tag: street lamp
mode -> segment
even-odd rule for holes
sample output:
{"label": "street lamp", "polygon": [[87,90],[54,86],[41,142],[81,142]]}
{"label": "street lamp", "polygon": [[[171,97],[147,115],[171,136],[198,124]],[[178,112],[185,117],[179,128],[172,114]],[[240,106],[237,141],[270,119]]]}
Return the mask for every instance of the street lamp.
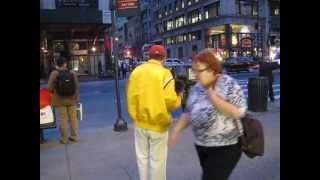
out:
{"label": "street lamp", "polygon": [[118,116],[114,125],[114,131],[120,132],[122,131],[126,131],[128,130],[126,121],[124,119],[121,114],[120,94],[119,89],[119,80],[118,73],[119,69],[118,64],[118,58],[116,58],[115,53],[115,45],[117,41],[117,37],[115,37],[116,24],[115,19],[115,12],[116,14],[115,6],[111,4],[110,8],[112,11],[112,36],[113,36],[112,40],[113,44],[112,49],[112,59],[114,63],[115,69],[115,75],[116,93],[117,112],[117,114]]}

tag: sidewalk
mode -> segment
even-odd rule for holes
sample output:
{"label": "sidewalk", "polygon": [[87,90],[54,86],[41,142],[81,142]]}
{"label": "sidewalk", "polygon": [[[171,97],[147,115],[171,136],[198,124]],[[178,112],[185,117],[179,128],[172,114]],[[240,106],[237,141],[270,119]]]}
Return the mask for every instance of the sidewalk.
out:
{"label": "sidewalk", "polygon": [[[138,180],[138,173],[135,156],[133,127],[130,123],[127,132],[118,133],[112,130],[113,127],[90,129],[80,129],[81,142],[66,146],[59,144],[58,140],[54,139],[40,145],[40,172],[41,180],[68,180],[71,174],[73,180]],[[264,124],[265,138],[265,153],[264,157],[255,159],[248,159],[244,154],[229,180],[280,180],[280,110],[279,101],[274,104],[269,104],[270,108],[267,112],[259,113],[252,113]],[[183,134],[179,142],[174,148],[169,150],[167,165],[167,180],[200,180],[201,171],[196,152],[192,141],[193,137],[191,129],[189,127]],[[70,159],[70,174],[68,172],[68,164],[66,158]]]}

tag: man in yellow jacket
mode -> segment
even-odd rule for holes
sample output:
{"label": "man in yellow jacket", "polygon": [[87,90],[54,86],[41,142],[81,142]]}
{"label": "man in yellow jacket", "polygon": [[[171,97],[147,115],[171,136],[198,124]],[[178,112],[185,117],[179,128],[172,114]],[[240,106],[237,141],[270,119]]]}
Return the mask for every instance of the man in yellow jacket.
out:
{"label": "man in yellow jacket", "polygon": [[[180,107],[182,93],[177,94],[175,90],[175,82],[170,71],[163,66],[166,56],[166,51],[164,47],[160,45],[154,45],[149,49],[150,60],[147,62],[135,68],[131,75],[128,83],[127,94],[128,110],[135,127],[135,147],[140,178],[140,180],[166,180],[166,165],[167,153],[168,131],[172,121],[171,112]],[[148,162],[150,165],[150,173],[149,170]],[[149,172],[151,177],[149,179],[148,177]]]}

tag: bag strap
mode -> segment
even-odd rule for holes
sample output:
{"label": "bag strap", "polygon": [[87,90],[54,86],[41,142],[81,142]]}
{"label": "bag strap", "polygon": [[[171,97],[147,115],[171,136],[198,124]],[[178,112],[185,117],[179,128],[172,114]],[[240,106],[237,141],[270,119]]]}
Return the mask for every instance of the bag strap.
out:
{"label": "bag strap", "polygon": [[[243,123],[241,119],[246,117],[250,115],[248,113],[244,113],[246,114],[241,118],[239,119],[235,119],[234,124],[235,122],[235,125],[240,134],[244,133],[244,127]],[[242,126],[243,133],[242,131],[241,133],[241,130],[239,126],[239,122]]]}
{"label": "bag strap", "polygon": [[169,83],[173,80],[174,80],[173,77],[169,79],[164,83],[163,88],[164,90],[166,88]]}

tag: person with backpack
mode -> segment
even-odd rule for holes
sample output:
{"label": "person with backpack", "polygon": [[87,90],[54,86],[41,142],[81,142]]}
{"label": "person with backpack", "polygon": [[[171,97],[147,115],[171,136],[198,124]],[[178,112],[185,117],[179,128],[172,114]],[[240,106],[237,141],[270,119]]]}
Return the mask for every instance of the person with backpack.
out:
{"label": "person with backpack", "polygon": [[[59,114],[60,120],[60,126],[59,126],[61,138],[59,143],[66,144],[70,141],[79,142],[78,129],[78,121],[76,112],[76,108],[77,104],[80,100],[79,91],[79,84],[77,76],[75,73],[68,70],[67,65],[67,60],[63,57],[58,58],[56,63],[58,68],[51,72],[48,83],[48,90],[53,93],[52,100],[52,105],[57,108]],[[68,139],[68,118],[71,123],[71,135]]]}

